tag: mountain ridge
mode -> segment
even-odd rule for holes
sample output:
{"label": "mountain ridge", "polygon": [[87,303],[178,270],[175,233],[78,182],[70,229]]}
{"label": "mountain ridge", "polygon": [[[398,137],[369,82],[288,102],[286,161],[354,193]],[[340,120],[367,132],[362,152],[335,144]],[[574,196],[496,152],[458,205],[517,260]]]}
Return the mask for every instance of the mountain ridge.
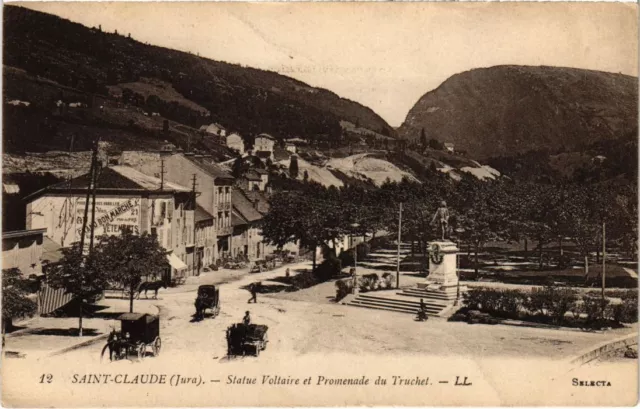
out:
{"label": "mountain ridge", "polygon": [[545,147],[551,150],[576,149],[582,144],[589,144],[601,139],[613,139],[624,136],[637,128],[637,100],[638,78],[626,75],[566,67],[500,65],[491,67],[473,69],[451,76],[436,88],[424,94],[409,111],[405,120],[398,130],[399,137],[406,139],[419,139],[423,128],[427,137],[454,144],[456,149],[475,153],[474,157],[481,159],[508,154],[516,154]]}
{"label": "mountain ridge", "polygon": [[[145,44],[120,34],[103,32],[98,28],[92,28],[52,15],[21,7],[8,5],[4,10],[4,65],[25,70],[29,73],[87,93],[109,96],[108,86],[137,82],[143,77],[158,79],[169,83],[184,97],[208,109],[212,113],[209,119],[183,108],[171,110],[165,106],[163,116],[189,126],[197,127],[209,121],[222,123],[225,127],[247,134],[255,135],[264,132],[284,138],[307,134],[328,139],[340,138],[342,131],[339,121],[346,120],[376,132],[393,135],[394,129],[370,108],[322,88],[313,87],[299,80],[273,72],[215,60],[167,48]],[[151,109],[146,101],[139,106]]]}

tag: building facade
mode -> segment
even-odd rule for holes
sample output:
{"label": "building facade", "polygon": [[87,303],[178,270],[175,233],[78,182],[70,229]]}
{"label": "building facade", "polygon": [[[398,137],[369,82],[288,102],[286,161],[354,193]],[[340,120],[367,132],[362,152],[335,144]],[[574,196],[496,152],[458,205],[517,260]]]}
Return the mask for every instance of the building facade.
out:
{"label": "building facade", "polygon": [[[189,205],[192,195],[188,188],[145,175],[132,168],[124,166],[114,166],[101,169],[97,182],[95,210],[93,221],[94,238],[104,235],[119,235],[123,228],[131,229],[134,234],[148,233],[157,235],[159,244],[167,251],[167,257],[170,269],[161,273],[166,280],[176,276],[193,274],[193,262],[189,255],[189,244],[194,241],[189,235],[193,235],[193,212]],[[26,224],[28,229],[46,229],[46,236],[63,247],[68,247],[81,239],[86,200],[86,194],[89,183],[89,175],[85,174],[69,181],[49,186],[27,197],[27,209]],[[85,230],[85,248],[88,248],[91,228]],[[91,206],[89,206],[87,225],[91,223]]]}
{"label": "building facade", "polygon": [[268,152],[270,157],[273,161],[273,155],[275,144],[275,138],[267,134],[260,134],[255,138],[254,147],[254,151],[257,156],[261,157],[260,152]]}
{"label": "building facade", "polygon": [[219,259],[227,256],[230,252],[232,231],[231,218],[231,189],[234,179],[214,163],[209,156],[167,152],[154,152],[126,151],[121,155],[120,163],[131,167],[145,174],[163,178],[168,181],[187,186],[193,186],[194,180],[197,187],[198,194],[196,198],[196,204],[213,217],[212,222],[216,239],[209,243],[203,250],[203,258],[208,253],[212,254],[212,263]]}

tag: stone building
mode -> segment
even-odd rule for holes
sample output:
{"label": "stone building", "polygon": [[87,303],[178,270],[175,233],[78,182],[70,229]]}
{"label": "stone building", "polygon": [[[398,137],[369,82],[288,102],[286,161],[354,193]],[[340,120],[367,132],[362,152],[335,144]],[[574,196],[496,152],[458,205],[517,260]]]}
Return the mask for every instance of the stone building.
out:
{"label": "stone building", "polygon": [[230,253],[232,228],[231,221],[231,190],[234,178],[214,163],[210,157],[203,155],[196,155],[188,153],[125,151],[120,158],[120,163],[132,167],[145,174],[183,185],[192,187],[195,180],[197,192],[196,203],[206,212],[212,216],[212,227],[215,234],[215,240],[210,241],[202,250],[203,258],[210,253],[212,263]]}
{"label": "stone building", "polygon": [[[194,212],[190,203],[193,195],[187,187],[146,175],[130,167],[122,166],[101,168],[97,181],[94,232],[94,238],[103,235],[119,235],[124,227],[130,229],[136,234],[147,233],[156,233],[160,245],[167,251],[168,270],[161,272],[164,279],[169,280],[174,277],[193,274]],[[67,247],[81,239],[87,189],[90,182],[90,176],[85,174],[71,180],[46,187],[26,197],[27,203],[26,225],[28,229],[46,229],[46,236],[63,247]],[[88,247],[90,228],[86,228],[85,242]],[[91,223],[91,207],[89,207],[89,219],[87,223]]]}

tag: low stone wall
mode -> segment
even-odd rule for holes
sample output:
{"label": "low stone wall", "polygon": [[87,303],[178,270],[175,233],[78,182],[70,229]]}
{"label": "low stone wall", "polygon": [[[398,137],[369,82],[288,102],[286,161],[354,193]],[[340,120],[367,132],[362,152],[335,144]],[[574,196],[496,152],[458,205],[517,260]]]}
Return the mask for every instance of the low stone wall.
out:
{"label": "low stone wall", "polygon": [[583,351],[576,356],[570,359],[570,364],[573,366],[581,366],[602,356],[613,352],[622,349],[638,344],[638,333],[634,333],[612,340],[606,341],[593,348]]}

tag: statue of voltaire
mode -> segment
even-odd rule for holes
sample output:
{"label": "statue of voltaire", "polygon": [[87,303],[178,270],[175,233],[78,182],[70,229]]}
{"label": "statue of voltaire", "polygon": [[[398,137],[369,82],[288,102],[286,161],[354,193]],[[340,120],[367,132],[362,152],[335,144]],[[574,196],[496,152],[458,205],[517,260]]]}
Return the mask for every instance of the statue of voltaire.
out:
{"label": "statue of voltaire", "polygon": [[442,201],[440,206],[437,210],[431,222],[432,224],[437,222],[441,230],[442,238],[443,241],[448,231],[448,223],[450,214],[445,201]]}

